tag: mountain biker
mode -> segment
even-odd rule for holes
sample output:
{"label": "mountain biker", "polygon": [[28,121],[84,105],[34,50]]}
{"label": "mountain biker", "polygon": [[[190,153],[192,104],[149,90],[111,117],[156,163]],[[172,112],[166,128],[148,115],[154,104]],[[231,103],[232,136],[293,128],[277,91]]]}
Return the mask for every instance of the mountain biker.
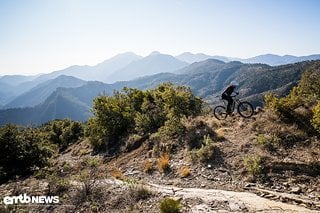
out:
{"label": "mountain biker", "polygon": [[235,81],[231,81],[231,82],[227,88],[226,88],[222,94],[222,99],[226,100],[228,101],[227,108],[227,113],[230,115],[232,113],[232,109],[231,108],[233,104],[234,101],[231,95],[232,95],[233,92],[237,93],[235,94],[239,94],[239,93],[234,91],[235,89],[239,84]]}

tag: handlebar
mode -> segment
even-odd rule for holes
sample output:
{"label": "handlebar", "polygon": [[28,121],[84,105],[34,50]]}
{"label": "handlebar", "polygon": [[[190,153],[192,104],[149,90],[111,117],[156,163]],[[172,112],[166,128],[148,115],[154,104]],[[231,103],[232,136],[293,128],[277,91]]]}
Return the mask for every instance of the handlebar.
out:
{"label": "handlebar", "polygon": [[231,95],[231,97],[235,97],[239,95],[239,93],[237,92],[235,92],[235,95]]}

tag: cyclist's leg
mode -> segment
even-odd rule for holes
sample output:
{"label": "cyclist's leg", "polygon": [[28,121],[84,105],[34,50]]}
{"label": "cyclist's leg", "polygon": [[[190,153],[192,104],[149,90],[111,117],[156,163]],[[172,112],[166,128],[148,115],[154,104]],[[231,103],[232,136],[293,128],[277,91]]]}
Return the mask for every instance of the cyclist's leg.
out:
{"label": "cyclist's leg", "polygon": [[230,114],[232,113],[232,109],[233,101],[232,97],[228,96],[227,95],[226,99],[228,102],[227,109],[227,113]]}

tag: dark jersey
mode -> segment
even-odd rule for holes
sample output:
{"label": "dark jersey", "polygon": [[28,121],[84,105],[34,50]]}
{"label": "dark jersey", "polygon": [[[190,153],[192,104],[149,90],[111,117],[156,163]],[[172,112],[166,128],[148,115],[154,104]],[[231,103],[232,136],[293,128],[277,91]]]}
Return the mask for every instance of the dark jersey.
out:
{"label": "dark jersey", "polygon": [[236,88],[236,87],[232,85],[230,86],[222,93],[229,96],[233,93],[235,88]]}

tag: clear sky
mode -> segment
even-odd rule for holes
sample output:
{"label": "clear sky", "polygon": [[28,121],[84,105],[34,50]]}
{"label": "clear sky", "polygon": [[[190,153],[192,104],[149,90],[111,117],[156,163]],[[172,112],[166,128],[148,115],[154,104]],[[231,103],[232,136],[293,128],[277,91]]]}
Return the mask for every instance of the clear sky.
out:
{"label": "clear sky", "polygon": [[314,0],[0,0],[0,75],[13,74],[30,74],[50,72],[65,68],[71,65],[94,65],[119,53],[131,51],[144,56],[155,50],[168,54],[177,55],[183,52],[204,53],[211,55],[220,55],[234,57],[247,58],[261,54],[270,53],[282,55],[289,54],[300,56],[320,53],[320,0]]}

